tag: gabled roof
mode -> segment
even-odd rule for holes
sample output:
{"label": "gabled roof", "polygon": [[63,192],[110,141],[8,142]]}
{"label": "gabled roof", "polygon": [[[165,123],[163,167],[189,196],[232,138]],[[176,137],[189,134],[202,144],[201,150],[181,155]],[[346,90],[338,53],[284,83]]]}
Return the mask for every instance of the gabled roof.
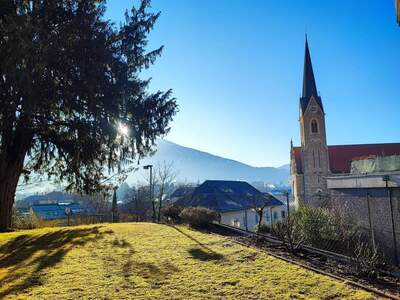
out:
{"label": "gabled roof", "polygon": [[378,156],[400,155],[400,143],[388,143],[384,144],[370,144],[348,145],[338,145],[328,146],[330,167],[332,173],[350,173],[351,167],[351,161],[369,157]]}
{"label": "gabled roof", "polygon": [[314,97],[316,101],[323,111],[323,107],[321,99],[318,95],[312,64],[311,59],[307,38],[306,36],[305,47],[304,69],[303,74],[303,80],[302,97],[300,98],[300,102],[301,112],[304,113],[312,97]]}
{"label": "gabled roof", "polygon": [[[350,173],[351,169],[351,163],[353,160],[357,160],[369,157],[385,156],[396,155],[400,155],[400,143],[388,143],[384,144],[369,144],[347,145],[336,145],[328,146],[329,161],[330,169],[331,173]],[[293,147],[293,154],[295,159],[297,170],[299,174],[303,173],[302,158],[301,154],[302,150],[301,147]]]}
{"label": "gabled roof", "polygon": [[208,208],[220,212],[241,210],[266,205],[268,206],[283,205],[281,202],[271,195],[266,196],[255,188],[246,182],[240,181],[208,180],[196,188],[194,190],[191,194],[183,197],[175,202],[176,205],[188,206],[194,207],[199,206]]}
{"label": "gabled roof", "polygon": [[190,186],[183,186],[178,188],[171,194],[170,198],[176,198],[185,196],[191,193],[192,193],[195,188],[196,187]]}

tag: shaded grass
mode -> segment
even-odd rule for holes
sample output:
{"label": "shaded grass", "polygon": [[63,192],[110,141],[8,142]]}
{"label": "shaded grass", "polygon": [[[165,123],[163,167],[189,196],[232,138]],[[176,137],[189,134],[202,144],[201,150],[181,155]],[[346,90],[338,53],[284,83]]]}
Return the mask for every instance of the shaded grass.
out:
{"label": "shaded grass", "polygon": [[373,298],[368,293],[353,289],[342,283],[271,257],[264,253],[238,245],[218,235],[201,233],[181,226],[171,226],[142,223],[133,224],[109,224],[101,226],[83,226],[67,228],[51,228],[0,234],[0,298],[13,299],[209,299],[366,299]]}

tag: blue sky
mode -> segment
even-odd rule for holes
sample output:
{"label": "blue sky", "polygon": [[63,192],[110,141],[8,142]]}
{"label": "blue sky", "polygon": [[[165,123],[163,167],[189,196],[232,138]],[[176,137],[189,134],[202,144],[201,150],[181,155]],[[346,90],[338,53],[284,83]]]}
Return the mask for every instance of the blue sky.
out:
{"label": "blue sky", "polygon": [[[240,161],[256,166],[279,166],[289,162],[289,144],[291,139],[299,145],[298,104],[301,91],[304,53],[304,36],[307,31],[317,86],[321,94],[326,114],[327,138],[329,144],[400,142],[400,29],[395,22],[394,0],[339,0],[331,1],[309,0],[300,1],[262,0],[152,0],[152,10],[163,12],[150,37],[150,48],[165,45],[164,54],[145,75],[153,78],[151,88],[164,90],[172,88],[180,106],[180,111],[172,124],[171,133],[165,138],[176,143]],[[108,0],[107,18],[119,23],[125,10],[131,7],[132,1]]]}

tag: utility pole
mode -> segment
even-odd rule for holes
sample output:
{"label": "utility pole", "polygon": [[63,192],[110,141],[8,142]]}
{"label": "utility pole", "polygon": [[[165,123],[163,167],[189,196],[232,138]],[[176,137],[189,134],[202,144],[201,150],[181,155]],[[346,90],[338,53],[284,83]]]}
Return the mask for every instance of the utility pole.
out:
{"label": "utility pole", "polygon": [[397,246],[396,234],[395,227],[393,210],[393,206],[392,195],[390,187],[388,185],[389,179],[390,181],[390,176],[386,175],[382,178],[384,182],[385,180],[386,187],[388,191],[388,195],[390,206],[391,219],[392,227],[393,242],[395,257],[394,255],[396,267],[397,266],[399,266],[399,260]]}
{"label": "utility pole", "polygon": [[147,170],[148,168],[149,172],[149,196],[150,200],[152,203],[152,208],[153,210],[152,219],[154,223],[156,220],[156,213],[155,202],[153,201],[152,192],[153,180],[152,175],[152,171],[153,165],[147,165],[143,167],[143,168]]}
{"label": "utility pole", "polygon": [[288,191],[284,192],[284,193],[286,197],[287,211],[287,219],[289,219],[289,215],[290,211],[289,213],[290,208],[289,201],[289,192]]}

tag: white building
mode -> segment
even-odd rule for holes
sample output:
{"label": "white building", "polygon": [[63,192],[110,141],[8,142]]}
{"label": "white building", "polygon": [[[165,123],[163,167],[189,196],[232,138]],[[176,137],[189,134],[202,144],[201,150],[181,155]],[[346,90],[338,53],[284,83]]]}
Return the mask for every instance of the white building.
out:
{"label": "white building", "polygon": [[221,217],[220,222],[223,224],[240,228],[245,230],[254,231],[259,221],[259,216],[255,209],[263,208],[263,214],[262,223],[268,226],[273,224],[285,218],[287,214],[285,205],[271,194],[262,193],[258,190],[246,182],[240,181],[207,180],[202,184],[194,189],[190,194],[184,196],[175,202],[176,205],[196,207],[205,207],[217,211]]}

